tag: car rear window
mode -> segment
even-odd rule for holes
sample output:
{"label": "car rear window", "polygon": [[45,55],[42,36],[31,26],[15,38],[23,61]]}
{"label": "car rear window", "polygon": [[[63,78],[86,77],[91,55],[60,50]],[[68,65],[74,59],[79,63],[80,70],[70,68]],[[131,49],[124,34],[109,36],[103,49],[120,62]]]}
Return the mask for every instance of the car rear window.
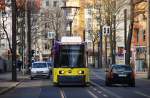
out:
{"label": "car rear window", "polygon": [[47,64],[45,63],[33,63],[32,68],[43,68],[47,67]]}
{"label": "car rear window", "polygon": [[115,66],[112,68],[118,71],[121,71],[119,70],[124,71],[131,71],[133,69],[129,66],[123,66],[117,65],[119,66]]}

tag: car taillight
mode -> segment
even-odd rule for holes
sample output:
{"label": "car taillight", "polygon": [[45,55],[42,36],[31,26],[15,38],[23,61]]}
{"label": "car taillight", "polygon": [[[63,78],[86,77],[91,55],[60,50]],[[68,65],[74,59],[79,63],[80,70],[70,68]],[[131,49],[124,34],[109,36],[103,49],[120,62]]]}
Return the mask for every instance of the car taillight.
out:
{"label": "car taillight", "polygon": [[131,76],[132,79],[135,79],[135,75],[134,71],[132,71]]}
{"label": "car taillight", "polygon": [[110,77],[112,80],[113,76],[113,73],[111,69],[110,73]]}

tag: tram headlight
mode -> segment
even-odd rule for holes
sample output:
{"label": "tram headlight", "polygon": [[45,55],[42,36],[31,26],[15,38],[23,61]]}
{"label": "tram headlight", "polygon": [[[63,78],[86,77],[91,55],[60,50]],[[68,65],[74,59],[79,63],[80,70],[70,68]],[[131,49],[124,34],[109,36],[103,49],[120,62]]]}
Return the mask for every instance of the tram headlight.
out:
{"label": "tram headlight", "polygon": [[84,71],[80,71],[82,70],[78,71],[79,74],[84,74]]}
{"label": "tram headlight", "polygon": [[58,74],[64,74],[66,72],[62,70],[58,72],[60,73]]}

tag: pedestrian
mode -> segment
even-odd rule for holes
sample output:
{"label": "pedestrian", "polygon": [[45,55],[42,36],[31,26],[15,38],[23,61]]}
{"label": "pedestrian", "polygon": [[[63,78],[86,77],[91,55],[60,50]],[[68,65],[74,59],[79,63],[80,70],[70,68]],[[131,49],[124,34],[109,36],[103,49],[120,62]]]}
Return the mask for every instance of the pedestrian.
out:
{"label": "pedestrian", "polygon": [[22,61],[20,60],[17,61],[17,66],[19,70],[20,71],[21,71],[22,63]]}
{"label": "pedestrian", "polygon": [[3,61],[0,55],[0,74],[3,70]]}

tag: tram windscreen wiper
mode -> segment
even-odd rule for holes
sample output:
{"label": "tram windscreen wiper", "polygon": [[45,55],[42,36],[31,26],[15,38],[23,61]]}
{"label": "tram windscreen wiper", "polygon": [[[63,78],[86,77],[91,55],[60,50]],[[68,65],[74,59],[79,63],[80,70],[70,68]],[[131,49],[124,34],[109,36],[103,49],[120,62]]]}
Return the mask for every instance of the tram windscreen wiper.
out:
{"label": "tram windscreen wiper", "polygon": [[60,66],[63,68],[68,68],[70,66]]}

